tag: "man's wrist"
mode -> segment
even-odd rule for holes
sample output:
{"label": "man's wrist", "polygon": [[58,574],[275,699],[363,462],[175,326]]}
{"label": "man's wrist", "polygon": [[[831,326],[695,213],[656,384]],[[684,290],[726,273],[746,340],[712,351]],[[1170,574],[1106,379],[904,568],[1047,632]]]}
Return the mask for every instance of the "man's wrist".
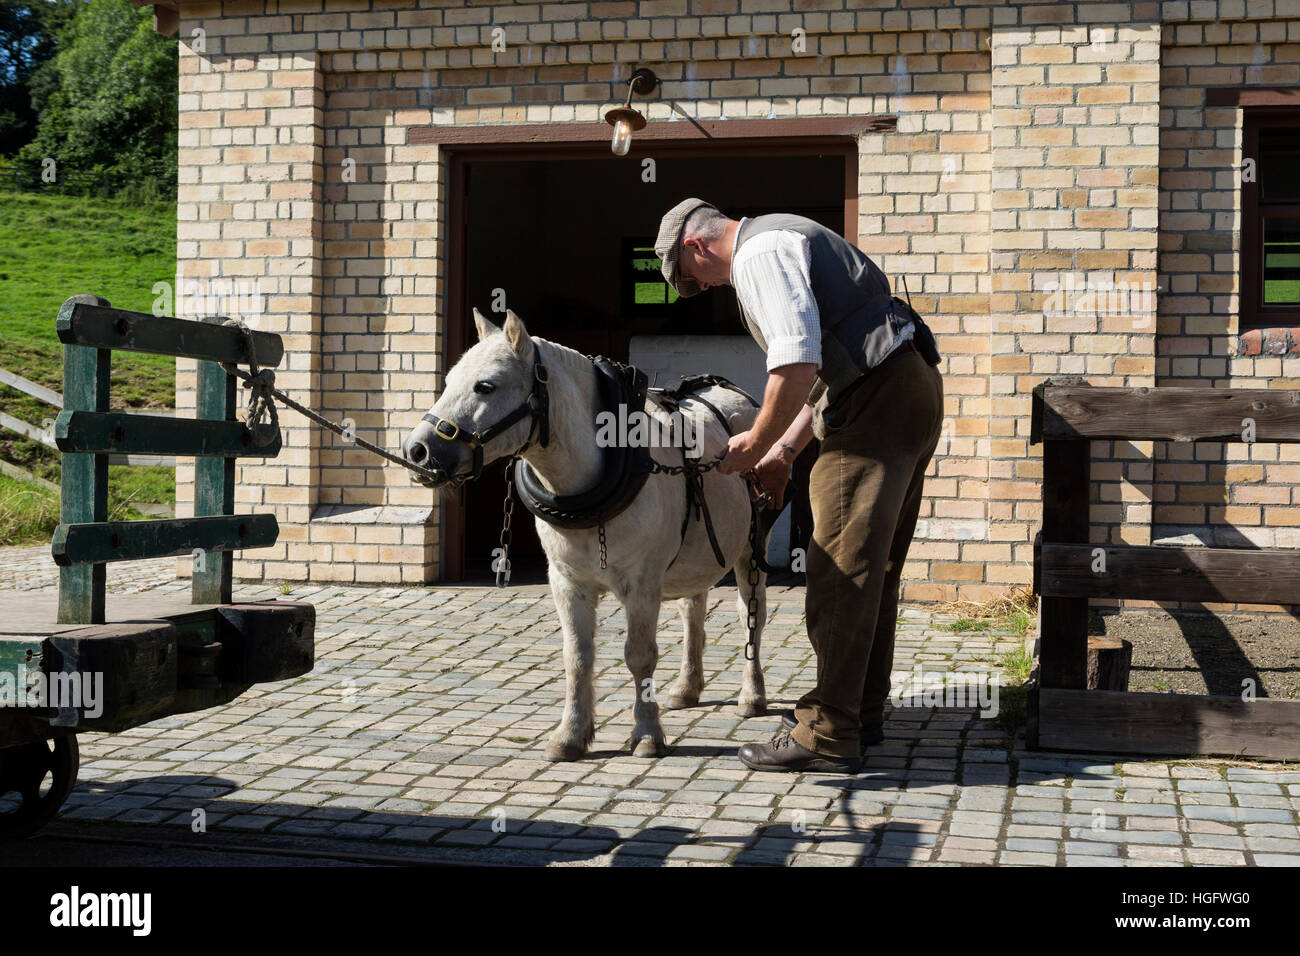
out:
{"label": "man's wrist", "polygon": [[792,467],[795,460],[798,456],[798,452],[789,444],[783,440],[779,440],[771,448],[772,453],[783,463]]}

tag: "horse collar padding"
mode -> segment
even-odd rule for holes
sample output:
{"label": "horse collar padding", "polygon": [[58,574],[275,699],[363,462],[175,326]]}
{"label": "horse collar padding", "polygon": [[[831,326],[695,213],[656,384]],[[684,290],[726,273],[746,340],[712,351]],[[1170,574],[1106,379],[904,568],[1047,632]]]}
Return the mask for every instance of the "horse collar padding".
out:
{"label": "horse collar padding", "polygon": [[[610,520],[628,507],[647,481],[652,465],[648,449],[616,443],[603,448],[601,472],[594,485],[577,494],[555,495],[543,486],[527,461],[521,460],[515,475],[515,483],[519,500],[535,517],[554,526],[568,528],[593,528]],[[593,413],[609,412],[617,416],[620,403],[630,409],[644,409],[647,383],[645,373],[633,366],[628,366],[599,356],[592,360],[596,379],[597,405]]]}

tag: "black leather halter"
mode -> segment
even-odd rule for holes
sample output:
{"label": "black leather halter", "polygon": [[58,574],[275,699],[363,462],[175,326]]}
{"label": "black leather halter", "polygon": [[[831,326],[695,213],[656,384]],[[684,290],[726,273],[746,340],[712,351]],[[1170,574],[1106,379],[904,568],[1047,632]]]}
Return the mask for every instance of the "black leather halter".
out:
{"label": "black leather halter", "polygon": [[422,419],[433,424],[435,435],[443,440],[460,442],[470,446],[473,457],[472,471],[468,478],[479,479],[483,467],[483,448],[486,443],[503,433],[524,417],[531,416],[533,420],[527,439],[512,455],[517,456],[528,448],[536,431],[539,447],[546,448],[549,442],[549,397],[548,390],[549,376],[534,342],[533,383],[528,398],[500,421],[481,432],[467,432],[452,421],[435,417],[430,413],[423,414]]}

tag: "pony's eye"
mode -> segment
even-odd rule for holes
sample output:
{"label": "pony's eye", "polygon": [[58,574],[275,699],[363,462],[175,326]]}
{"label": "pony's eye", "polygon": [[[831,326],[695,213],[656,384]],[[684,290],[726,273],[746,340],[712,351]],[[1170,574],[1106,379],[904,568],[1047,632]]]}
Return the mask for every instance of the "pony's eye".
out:
{"label": "pony's eye", "polygon": [[481,394],[491,394],[496,388],[495,384],[489,381],[477,381],[474,386],[474,392]]}

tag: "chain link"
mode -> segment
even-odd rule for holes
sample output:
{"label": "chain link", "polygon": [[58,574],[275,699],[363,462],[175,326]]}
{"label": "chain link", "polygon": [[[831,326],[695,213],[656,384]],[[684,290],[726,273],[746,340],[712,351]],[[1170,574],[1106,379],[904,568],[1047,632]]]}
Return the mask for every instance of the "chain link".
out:
{"label": "chain link", "polygon": [[748,634],[744,657],[748,661],[754,660],[756,653],[756,634],[758,626],[757,602],[757,593],[759,574],[758,550],[761,546],[761,534],[759,528],[759,515],[757,507],[751,507],[750,542],[751,553],[749,558],[748,577],[750,592],[747,609],[747,628]]}
{"label": "chain link", "polygon": [[[767,506],[772,500],[755,471],[753,469],[742,475],[754,493],[754,500],[751,506],[750,539],[750,554],[748,570],[748,582],[750,593],[747,604],[747,643],[745,649],[745,660],[753,660],[756,655],[756,635],[758,628],[758,601],[757,592],[760,572],[758,553],[762,546],[758,508]],[[681,466],[664,465],[652,461],[651,474],[679,475],[688,473],[699,483],[699,492],[703,494],[702,479],[703,474],[718,467],[722,458],[700,464],[685,459]],[[601,567],[605,568],[604,528],[603,524],[600,528],[601,552]]]}
{"label": "chain link", "polygon": [[503,503],[503,523],[500,538],[500,566],[494,569],[496,573],[496,587],[503,588],[509,584],[510,576],[509,549],[512,535],[511,528],[513,509],[515,501],[514,495],[513,474],[514,465],[517,459],[512,456],[507,463],[505,470],[506,493]]}
{"label": "chain link", "polygon": [[599,549],[599,556],[600,568],[603,570],[607,569],[607,549],[605,525],[602,522],[598,527]]}
{"label": "chain link", "polygon": [[[252,374],[239,368],[235,363],[219,363],[224,370],[243,382],[252,392],[247,414],[251,417],[250,429],[260,441],[271,441],[279,430],[278,417],[273,399],[298,412],[313,422],[345,438],[350,442],[429,481],[441,480],[444,487],[456,489],[464,485],[470,476],[462,476],[448,480],[434,471],[406,460],[354,434],[349,437],[343,426],[333,422],[306,406],[295,401],[282,391],[274,387],[274,372],[269,369],[259,369],[256,364],[253,331],[238,320],[228,320],[222,324],[234,326],[244,334],[248,361],[257,374]],[[263,413],[270,413],[270,423],[261,421]]]}
{"label": "chain link", "polygon": [[689,459],[684,459],[684,465],[665,465],[652,461],[649,474],[681,475],[686,473],[703,474],[718,467],[721,463],[721,459],[714,460],[701,465],[694,462]]}

